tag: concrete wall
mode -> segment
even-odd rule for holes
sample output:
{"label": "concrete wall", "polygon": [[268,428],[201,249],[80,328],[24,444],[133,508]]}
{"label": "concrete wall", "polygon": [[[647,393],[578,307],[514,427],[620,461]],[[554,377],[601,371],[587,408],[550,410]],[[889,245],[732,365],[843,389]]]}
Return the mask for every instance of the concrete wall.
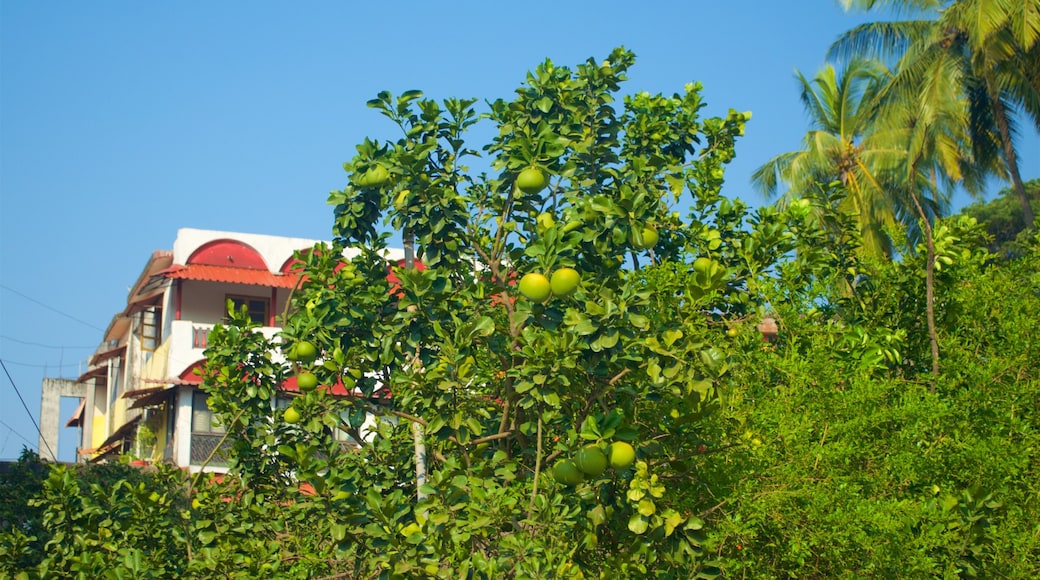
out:
{"label": "concrete wall", "polygon": [[71,380],[46,378],[43,380],[40,416],[40,433],[38,449],[41,458],[53,462],[57,461],[58,441],[61,417],[60,412],[60,401],[62,397],[69,397],[86,398],[86,385]]}

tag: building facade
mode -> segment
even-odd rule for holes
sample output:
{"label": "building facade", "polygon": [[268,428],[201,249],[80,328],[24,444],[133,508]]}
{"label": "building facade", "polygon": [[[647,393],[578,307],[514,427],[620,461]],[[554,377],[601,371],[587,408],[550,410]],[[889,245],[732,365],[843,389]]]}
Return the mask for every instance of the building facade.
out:
{"label": "building facade", "polygon": [[[283,311],[299,275],[291,271],[295,252],[312,248],[321,241],[196,229],[180,229],[171,251],[153,252],[129,293],[126,307],[112,318],[101,345],[89,361],[89,369],[75,381],[84,398],[67,425],[81,428],[79,456],[85,461],[100,461],[127,452],[146,462],[167,462],[192,470],[224,471],[227,459],[218,447],[224,435],[223,427],[213,419],[197,371],[203,364],[209,331],[225,319],[228,300],[238,308],[245,307],[261,332],[272,338],[279,332],[277,314]],[[388,259],[400,259],[399,251],[389,251]]]}

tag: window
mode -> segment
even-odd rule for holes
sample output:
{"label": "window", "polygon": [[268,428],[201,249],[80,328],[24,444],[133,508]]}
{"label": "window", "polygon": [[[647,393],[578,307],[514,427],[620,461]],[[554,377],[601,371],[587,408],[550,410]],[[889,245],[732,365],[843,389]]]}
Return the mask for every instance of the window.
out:
{"label": "window", "polygon": [[142,350],[151,352],[155,351],[158,346],[161,342],[161,333],[162,323],[161,308],[154,306],[146,308],[140,312],[139,317],[138,334]]}
{"label": "window", "polygon": [[208,401],[209,395],[203,392],[197,391],[193,393],[192,410],[192,433],[201,434],[223,434],[225,431],[225,427],[217,423],[217,420],[208,406]]}
{"label": "window", "polygon": [[265,326],[268,325],[269,318],[270,300],[267,298],[228,295],[226,300],[231,301],[236,312],[245,307],[250,319],[254,322]]}

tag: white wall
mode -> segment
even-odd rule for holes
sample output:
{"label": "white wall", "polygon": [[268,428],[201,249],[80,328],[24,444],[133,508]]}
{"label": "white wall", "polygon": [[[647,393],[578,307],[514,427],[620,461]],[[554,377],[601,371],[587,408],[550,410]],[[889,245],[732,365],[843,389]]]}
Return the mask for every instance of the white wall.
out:
{"label": "white wall", "polygon": [[182,265],[187,263],[188,258],[200,247],[212,241],[226,239],[239,241],[248,245],[257,251],[267,264],[269,271],[278,272],[283,263],[291,257],[294,251],[312,247],[321,240],[312,240],[300,238],[293,238],[256,234],[252,234],[188,228],[178,229],[177,237],[173,250],[173,263]]}

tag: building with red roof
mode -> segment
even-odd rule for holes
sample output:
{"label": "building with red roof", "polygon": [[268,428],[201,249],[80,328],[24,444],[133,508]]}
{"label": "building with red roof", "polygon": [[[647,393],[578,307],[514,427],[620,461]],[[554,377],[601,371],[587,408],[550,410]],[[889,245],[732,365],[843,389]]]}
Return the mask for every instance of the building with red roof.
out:
{"label": "building with red roof", "polygon": [[[207,406],[207,394],[199,388],[203,380],[194,372],[203,365],[209,330],[224,320],[227,301],[245,309],[266,336],[273,337],[280,331],[275,314],[282,312],[290,294],[299,281],[299,274],[292,270],[295,252],[314,249],[322,241],[185,228],[178,231],[172,251],[154,251],[129,293],[126,308],[114,316],[96,353],[91,357],[89,370],[73,382],[84,398],[67,425],[80,427],[81,439],[78,455],[85,461],[99,461],[127,452],[150,461],[165,461],[197,471],[223,440],[223,430]],[[218,449],[205,469],[223,472],[227,459]],[[401,260],[404,252],[389,249],[387,260]],[[286,392],[294,391],[294,385],[284,385]],[[271,405],[285,404],[285,400],[274,400]]]}

